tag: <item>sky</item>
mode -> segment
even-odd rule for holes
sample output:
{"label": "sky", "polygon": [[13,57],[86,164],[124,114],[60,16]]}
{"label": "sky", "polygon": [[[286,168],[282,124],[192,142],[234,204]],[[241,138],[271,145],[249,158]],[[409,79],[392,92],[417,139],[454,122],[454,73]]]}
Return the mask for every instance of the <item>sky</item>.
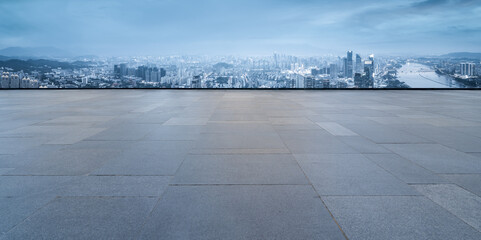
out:
{"label": "sky", "polygon": [[55,47],[79,55],[93,54],[109,56],[186,54],[191,55],[268,55],[274,52],[289,54],[312,56],[344,53],[348,50],[365,54],[370,53],[400,55],[423,54],[434,55],[460,51],[481,52],[481,0],[386,0],[382,1],[364,0],[212,0],[0,0],[0,48],[13,47]]}

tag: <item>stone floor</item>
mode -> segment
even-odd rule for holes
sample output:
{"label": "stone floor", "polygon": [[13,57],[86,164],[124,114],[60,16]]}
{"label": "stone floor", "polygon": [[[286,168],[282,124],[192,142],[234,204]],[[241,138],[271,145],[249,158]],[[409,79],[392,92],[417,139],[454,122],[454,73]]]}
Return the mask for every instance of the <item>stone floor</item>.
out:
{"label": "stone floor", "polygon": [[481,239],[481,91],[321,91],[95,90],[69,91],[0,91],[0,238],[9,239],[347,239]]}

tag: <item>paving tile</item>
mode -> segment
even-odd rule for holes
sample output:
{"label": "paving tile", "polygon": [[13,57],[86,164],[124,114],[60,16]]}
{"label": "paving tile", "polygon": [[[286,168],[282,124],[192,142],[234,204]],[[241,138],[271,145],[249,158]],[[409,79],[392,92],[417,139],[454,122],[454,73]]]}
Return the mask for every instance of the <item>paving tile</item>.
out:
{"label": "paving tile", "polygon": [[433,142],[441,144],[445,146],[450,147],[462,152],[479,152],[479,146],[481,146],[481,138],[473,136],[469,134],[451,130],[445,127],[436,127],[428,125],[415,125],[405,127],[404,130],[418,136],[420,136]]}
{"label": "paving tile", "polygon": [[101,148],[97,149],[64,149],[47,153],[37,156],[31,156],[31,159],[28,164],[16,168],[8,173],[10,175],[85,175],[102,166],[111,159],[115,158],[121,154],[120,151],[112,149],[104,149]]}
{"label": "paving tile", "polygon": [[116,157],[111,159],[100,167],[89,174],[93,175],[169,175],[174,175],[187,154],[192,145],[192,141],[120,141],[119,149],[122,149],[122,154]]}
{"label": "paving tile", "polygon": [[55,196],[59,195],[59,191],[62,187],[66,186],[76,178],[72,176],[0,176],[0,197],[25,197],[33,195],[42,195]]}
{"label": "paving tile", "polygon": [[167,186],[171,179],[171,177],[163,176],[83,176],[74,178],[70,183],[64,185],[57,190],[57,195],[60,196],[134,196],[160,196]]}
{"label": "paving tile", "polygon": [[481,233],[476,230],[446,210],[430,200],[422,196],[333,196],[329,197],[322,197],[325,203],[349,239],[457,239],[477,239],[481,238]]}
{"label": "paving tile", "polygon": [[74,116],[65,116],[54,118],[50,120],[39,123],[36,125],[75,125],[81,123],[94,123],[105,122],[110,120],[114,118],[114,116],[106,116],[84,115],[76,115]]}
{"label": "paving tile", "polygon": [[0,175],[1,175],[5,174],[14,169],[15,168],[0,168]]}
{"label": "paving tile", "polygon": [[309,184],[302,171],[292,155],[284,154],[267,154],[257,155],[253,154],[251,155],[189,155],[180,168],[172,182],[175,184]]}
{"label": "paving tile", "polygon": [[341,136],[336,138],[340,140],[340,141],[346,144],[350,147],[361,153],[391,153],[390,151],[380,145],[375,143],[370,140],[360,136]]}
{"label": "paving tile", "polygon": [[334,195],[419,195],[417,192],[405,183],[401,181],[360,154],[294,154],[295,157],[310,181],[321,196]]}
{"label": "paving tile", "polygon": [[261,123],[249,121],[243,122],[225,121],[227,122],[210,122],[202,129],[202,133],[209,133],[232,134],[252,134],[256,135],[261,134],[276,134],[274,127],[270,123],[266,122],[261,122]]}
{"label": "paving tile", "polygon": [[155,124],[118,124],[120,125],[115,125],[91,137],[87,138],[89,140],[106,141],[111,140],[141,140],[149,133],[154,129],[161,125]]}
{"label": "paving tile", "polygon": [[132,239],[137,238],[143,223],[157,201],[156,198],[135,197],[123,198],[74,197],[68,197],[56,199],[5,234],[5,239],[73,239],[81,237],[87,239]]}
{"label": "paving tile", "polygon": [[173,117],[165,122],[163,125],[182,125],[180,126],[187,125],[204,125],[207,123],[208,119],[209,118],[185,118]]}
{"label": "paving tile", "polygon": [[174,125],[168,126],[163,125],[158,127],[151,129],[149,133],[145,136],[144,140],[157,140],[161,141],[176,140],[182,141],[189,140],[194,140],[198,139],[203,129],[203,126],[172,126]]}
{"label": "paving tile", "polygon": [[31,138],[0,138],[0,146],[2,146],[0,149],[0,154],[17,154],[39,146],[43,143],[44,143],[44,140]]}
{"label": "paving tile", "polygon": [[481,174],[443,174],[445,175],[440,175],[442,176],[450,181],[467,190],[481,197]]}
{"label": "paving tile", "polygon": [[316,124],[330,133],[335,136],[357,136],[357,134],[339,124],[335,122],[316,122]]}
{"label": "paving tile", "polygon": [[272,186],[238,186],[181,186],[169,187],[150,217],[147,221],[142,233],[142,239],[344,239],[343,235],[313,190],[311,186],[294,186],[290,185]]}
{"label": "paving tile", "polygon": [[414,185],[417,191],[421,192],[425,196],[449,211],[461,219],[474,228],[481,232],[481,197],[467,191],[453,184],[431,184],[427,185]]}
{"label": "paving tile", "polygon": [[358,152],[346,144],[338,140],[337,138],[322,130],[313,131],[309,130],[303,131],[293,130],[288,131],[279,131],[279,134],[286,145],[292,153],[300,154],[309,153],[358,153]]}
{"label": "paving tile", "polygon": [[73,144],[83,140],[89,137],[97,134],[105,130],[105,128],[85,128],[78,132],[72,133],[66,136],[62,136],[46,143],[47,144]]}
{"label": "paving tile", "polygon": [[286,148],[283,142],[281,139],[276,133],[272,134],[229,134],[221,133],[217,134],[203,133],[195,143],[193,148],[200,149],[205,149],[216,148],[227,149],[231,148],[244,149],[257,149],[262,148],[275,149]]}
{"label": "paving tile", "polygon": [[228,114],[220,113],[213,113],[210,119],[208,120],[213,121],[267,121],[269,120],[267,116],[266,115],[258,114],[252,114],[232,113],[226,113]]}
{"label": "paving tile", "polygon": [[445,183],[449,181],[420,166],[413,162],[403,158],[395,154],[364,154],[366,157],[375,163],[401,180],[407,183]]}
{"label": "paving tile", "polygon": [[354,132],[358,134],[371,140],[376,143],[422,143],[433,142],[424,138],[405,132],[401,131],[391,127],[378,124],[374,125],[366,124],[345,124],[345,126]]}
{"label": "paving tile", "polygon": [[195,155],[200,155],[204,154],[211,155],[216,155],[221,154],[219,155],[230,154],[290,154],[291,152],[286,148],[208,148],[210,149],[204,148],[193,148],[195,149],[191,149],[189,153]]}
{"label": "paving tile", "polygon": [[270,117],[269,120],[273,125],[297,125],[302,124],[300,125],[306,124],[310,124],[313,122],[308,119],[304,117]]}
{"label": "paving tile", "polygon": [[385,147],[397,154],[420,165],[421,166],[436,173],[481,173],[481,161],[478,159],[472,156],[438,144],[386,144]]}
{"label": "paving tile", "polygon": [[1,214],[0,221],[0,238],[2,238],[2,235],[11,229],[51,201],[55,199],[55,196],[45,195],[31,195],[26,197],[0,197],[0,210]]}

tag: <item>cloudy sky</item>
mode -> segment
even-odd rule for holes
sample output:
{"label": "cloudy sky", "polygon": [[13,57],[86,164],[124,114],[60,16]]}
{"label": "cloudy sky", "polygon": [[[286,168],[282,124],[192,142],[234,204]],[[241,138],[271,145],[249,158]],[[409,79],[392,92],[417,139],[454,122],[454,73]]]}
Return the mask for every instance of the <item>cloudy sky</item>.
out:
{"label": "cloudy sky", "polygon": [[258,55],[270,54],[274,51],[282,53],[305,55],[340,54],[349,49],[362,53],[393,54],[437,54],[459,51],[481,52],[481,0],[387,0],[383,1],[363,0],[338,0],[334,1],[312,0],[0,0],[0,48],[16,46],[27,47],[56,47],[76,54],[121,55],[213,54]]}

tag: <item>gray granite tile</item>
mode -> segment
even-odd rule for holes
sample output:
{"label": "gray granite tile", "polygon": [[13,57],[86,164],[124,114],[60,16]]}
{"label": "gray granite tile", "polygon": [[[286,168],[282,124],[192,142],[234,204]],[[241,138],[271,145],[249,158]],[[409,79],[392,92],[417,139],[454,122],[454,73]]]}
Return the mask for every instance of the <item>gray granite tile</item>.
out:
{"label": "gray granite tile", "polygon": [[163,125],[177,125],[175,126],[181,125],[179,126],[188,125],[204,125],[207,123],[208,119],[209,118],[199,118],[197,117],[187,118],[173,117],[166,121]]}
{"label": "gray granite tile", "polygon": [[175,184],[309,184],[301,169],[291,154],[266,154],[258,155],[252,154],[250,155],[189,155],[180,168],[172,182]]}
{"label": "gray granite tile", "polygon": [[360,154],[295,154],[295,156],[310,181],[321,196],[334,195],[419,195],[417,192],[405,183],[401,181]]}
{"label": "gray granite tile", "polygon": [[0,149],[0,154],[17,154],[39,146],[43,143],[45,142],[45,140],[34,138],[0,138],[0,146],[2,146]]}
{"label": "gray granite tile", "polygon": [[157,198],[142,198],[138,197],[118,198],[78,197],[68,197],[56,199],[5,234],[5,239],[75,239],[81,237],[87,239],[132,239],[137,238],[143,223],[157,201]]}
{"label": "gray granite tile", "polygon": [[120,125],[115,125],[93,136],[86,138],[89,140],[106,141],[135,140],[141,140],[149,133],[154,129],[160,126],[159,124],[118,124]]}
{"label": "gray granite tile", "polygon": [[70,183],[64,185],[57,190],[57,195],[60,196],[132,196],[136,197],[141,196],[160,196],[170,182],[171,177],[165,176],[82,176],[74,178]]}
{"label": "gray granite tile", "polygon": [[346,144],[340,141],[335,137],[323,130],[307,130],[303,131],[297,130],[292,130],[288,131],[279,131],[279,134],[287,147],[292,153],[300,154],[309,153],[358,153],[358,152]]}
{"label": "gray granite tile", "polygon": [[187,154],[192,145],[192,141],[120,141],[119,149],[122,149],[122,154],[108,161],[104,165],[90,173],[92,175],[174,175]]}
{"label": "gray granite tile", "polygon": [[0,168],[0,175],[1,175],[5,174],[14,169],[15,168]]}
{"label": "gray granite tile", "polygon": [[310,124],[313,122],[308,119],[304,117],[269,117],[269,121],[274,125],[301,125]]}
{"label": "gray granite tile", "polygon": [[407,183],[445,183],[449,181],[420,166],[413,162],[403,158],[395,154],[363,154],[368,158],[379,166],[386,170],[401,180]]}
{"label": "gray granite tile", "polygon": [[481,161],[478,159],[472,156],[438,144],[387,144],[383,146],[403,157],[416,163],[423,167],[436,173],[481,173]]}
{"label": "gray granite tile", "polygon": [[85,175],[102,166],[108,161],[115,158],[121,154],[119,150],[102,148],[94,149],[90,149],[63,149],[49,153],[47,152],[37,156],[31,156],[31,159],[28,164],[19,167],[9,172],[8,175]]}
{"label": "gray granite tile", "polygon": [[375,143],[370,140],[360,136],[343,136],[336,138],[338,139],[352,148],[361,153],[391,153],[390,151],[380,145]]}
{"label": "gray granite tile", "polygon": [[322,128],[330,133],[335,136],[355,136],[359,135],[350,130],[335,122],[316,122],[316,124],[320,126]]}
{"label": "gray granite tile", "polygon": [[54,196],[46,195],[30,195],[26,197],[0,197],[0,210],[1,214],[0,221],[0,237],[15,226],[40,209],[55,198]]}
{"label": "gray granite tile", "polygon": [[187,140],[197,140],[200,135],[203,129],[203,126],[167,126],[163,125],[158,127],[150,129],[150,132],[145,136],[145,140],[160,140],[164,141],[173,140],[180,140],[178,141]]}
{"label": "gray granite tile", "polygon": [[0,197],[25,197],[33,195],[58,196],[60,189],[66,186],[72,182],[76,177],[68,176],[0,176]]}
{"label": "gray granite tile", "polygon": [[331,197],[322,197],[325,203],[349,239],[448,239],[477,239],[481,238],[481,233],[476,230],[446,210],[423,196],[333,196]]}
{"label": "gray granite tile", "polygon": [[453,184],[432,184],[428,185],[414,185],[417,191],[421,192],[425,196],[449,211],[461,219],[474,228],[481,232],[481,197],[467,191]]}
{"label": "gray granite tile", "polygon": [[217,148],[226,149],[224,148],[250,149],[269,148],[274,149],[285,148],[284,144],[280,137],[276,134],[235,134],[229,134],[221,133],[217,134],[203,133],[195,143],[193,148],[202,149]]}
{"label": "gray granite tile", "polygon": [[181,186],[169,187],[150,217],[147,221],[142,233],[142,239],[344,239],[343,235],[314,191],[311,186],[238,186]]}
{"label": "gray granite tile", "polygon": [[87,138],[97,134],[105,130],[105,128],[85,128],[80,131],[73,133],[71,132],[67,135],[61,136],[45,143],[46,144],[73,144],[81,141]]}
{"label": "gray granite tile", "polygon": [[373,125],[369,124],[345,124],[344,126],[355,132],[360,135],[369,139],[376,143],[420,143],[433,142],[424,138],[405,132],[401,131],[391,127],[380,124]]}
{"label": "gray granite tile", "polygon": [[254,114],[238,113],[236,110],[236,113],[220,113],[214,112],[209,120],[212,121],[267,121],[269,120],[267,116],[262,114]]}
{"label": "gray granite tile", "polygon": [[445,175],[440,175],[442,176],[450,181],[467,190],[481,197],[481,174],[443,174]]}
{"label": "gray granite tile", "polygon": [[453,148],[459,151],[466,152],[478,152],[481,145],[481,138],[473,136],[469,134],[451,130],[445,127],[436,127],[428,125],[417,125],[411,126],[404,127],[404,130],[409,132],[415,135],[420,136],[431,141]]}
{"label": "gray granite tile", "polygon": [[243,122],[227,121],[222,122],[210,122],[202,129],[202,133],[208,133],[231,134],[251,134],[255,135],[262,134],[276,134],[274,127],[268,122],[255,122],[249,121]]}

